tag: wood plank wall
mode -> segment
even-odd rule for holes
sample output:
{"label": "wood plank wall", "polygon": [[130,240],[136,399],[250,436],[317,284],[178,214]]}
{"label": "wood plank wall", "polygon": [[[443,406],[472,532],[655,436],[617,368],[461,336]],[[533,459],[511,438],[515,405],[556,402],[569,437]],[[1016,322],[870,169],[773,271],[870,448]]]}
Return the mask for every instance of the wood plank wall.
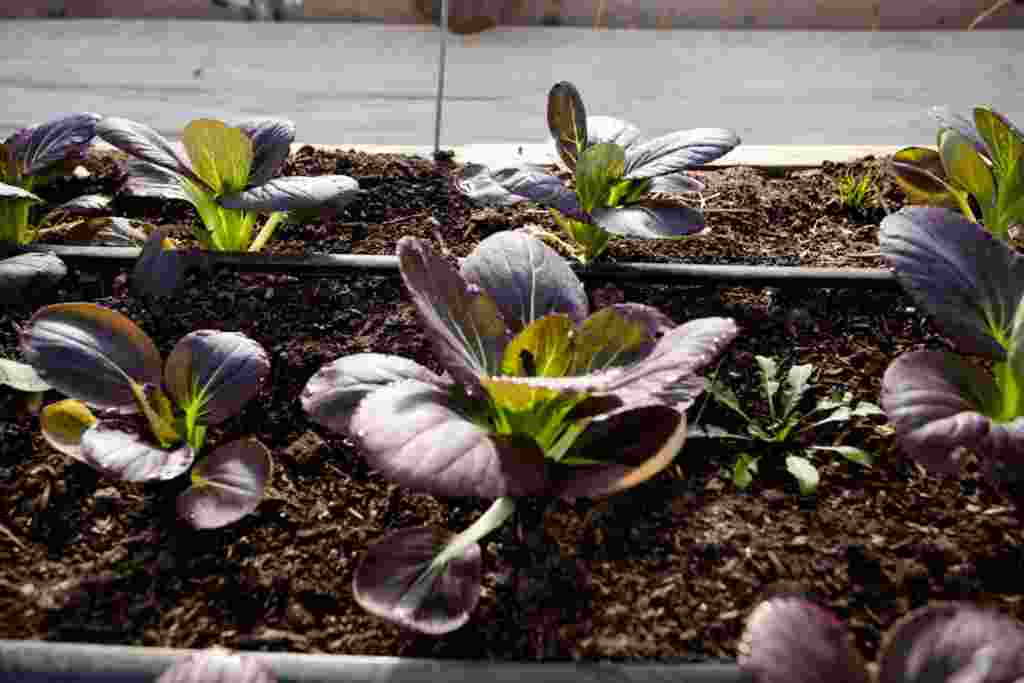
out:
{"label": "wood plank wall", "polygon": [[[453,29],[470,32],[496,25],[566,25],[611,28],[796,29],[887,30],[964,29],[987,10],[999,6],[979,24],[979,28],[1024,28],[1024,0],[497,0],[449,0]],[[105,17],[245,18],[246,12],[215,7],[210,0],[21,0],[0,6],[0,18]],[[378,21],[413,24],[429,24],[440,0],[290,0],[301,9],[283,11],[288,19],[298,20]],[[223,0],[235,4],[258,3],[271,7],[288,6],[289,0]]]}

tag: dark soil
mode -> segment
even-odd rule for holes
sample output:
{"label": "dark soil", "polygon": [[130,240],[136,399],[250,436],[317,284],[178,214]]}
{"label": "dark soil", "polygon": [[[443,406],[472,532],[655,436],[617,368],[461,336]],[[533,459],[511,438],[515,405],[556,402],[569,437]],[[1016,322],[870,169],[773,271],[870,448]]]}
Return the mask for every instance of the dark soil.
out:
{"label": "dark soil", "polygon": [[[762,595],[790,585],[814,595],[848,622],[864,655],[874,658],[882,632],[906,611],[932,600],[970,600],[1024,617],[1019,576],[1024,572],[1024,535],[1008,501],[982,481],[971,458],[961,479],[930,477],[898,453],[884,419],[872,418],[813,433],[814,443],[859,445],[877,456],[869,469],[830,456],[816,459],[822,480],[816,496],[801,497],[794,481],[767,455],[751,488],[738,491],[729,473],[738,449],[724,442],[690,440],[673,465],[648,483],[608,499],[524,504],[524,515],[484,541],[486,570],[482,598],[468,626],[444,637],[430,637],[404,631],[363,612],[351,598],[351,577],[367,545],[393,529],[426,524],[461,531],[487,506],[487,501],[439,499],[402,490],[371,471],[348,441],[307,421],[297,399],[306,381],[321,365],[344,354],[373,351],[402,355],[438,367],[397,279],[354,275],[321,280],[224,272],[191,276],[183,294],[168,303],[150,304],[129,297],[124,277],[74,272],[55,291],[0,309],[0,354],[16,357],[16,330],[40,304],[88,300],[117,309],[137,322],[166,354],[178,338],[197,328],[241,330],[266,346],[272,361],[271,379],[242,413],[211,434],[211,443],[252,434],[269,446],[276,462],[270,493],[254,514],[226,529],[195,532],[176,520],[172,507],[179,484],[130,485],[109,481],[44,445],[31,407],[15,392],[0,387],[0,638],[479,659],[611,659],[676,661],[734,656],[743,619]],[[901,293],[836,290],[788,290],[606,283],[591,292],[595,299],[638,301],[659,307],[678,322],[707,315],[733,316],[744,331],[718,367],[749,407],[757,407],[754,354],[817,367],[817,398],[841,389],[875,403],[886,364],[905,350],[948,346]],[[816,171],[771,175],[745,168],[702,172],[711,234],[674,242],[616,241],[610,255],[619,260],[877,266],[877,221],[901,200],[886,184],[878,204],[859,215],[838,207],[833,182],[849,167],[831,165]],[[340,218],[285,230],[274,244],[275,250],[391,253],[399,235],[440,236],[454,254],[467,254],[483,235],[529,222],[550,225],[547,215],[534,209],[472,209],[452,191],[448,171],[427,161],[302,149],[287,172],[341,172],[358,178],[370,197]],[[116,212],[184,224],[196,219],[189,208],[120,198]],[[55,195],[102,189],[110,165],[96,161],[93,176],[55,188]],[[690,415],[740,431],[742,424],[699,400]],[[858,172],[878,165],[867,159],[851,168]]]}

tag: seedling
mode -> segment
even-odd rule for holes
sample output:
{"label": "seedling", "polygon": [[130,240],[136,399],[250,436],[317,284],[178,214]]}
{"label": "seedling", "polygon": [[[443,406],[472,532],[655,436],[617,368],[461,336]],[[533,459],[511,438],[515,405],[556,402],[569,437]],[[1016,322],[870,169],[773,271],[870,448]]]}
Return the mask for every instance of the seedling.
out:
{"label": "seedling", "polygon": [[[755,355],[761,393],[767,404],[767,415],[760,417],[753,414],[753,410],[744,410],[735,392],[717,377],[706,382],[709,398],[730,409],[744,420],[746,433],[735,433],[716,426],[696,425],[690,429],[690,437],[735,439],[750,443],[751,448],[740,453],[732,469],[732,479],[737,487],[744,489],[751,484],[763,457],[784,456],[787,471],[797,480],[801,493],[807,495],[815,493],[819,482],[818,472],[812,461],[816,454],[822,452],[836,453],[857,464],[870,466],[873,458],[866,452],[853,446],[805,445],[814,429],[826,424],[845,422],[853,418],[883,414],[882,410],[874,404],[862,401],[854,402],[849,392],[833,394],[830,398],[818,400],[810,411],[801,412],[799,408],[803,398],[813,386],[811,380],[814,370],[812,364],[794,365],[788,370],[784,380],[780,381],[778,363],[772,358]],[[825,417],[811,421],[812,416],[827,412]]]}
{"label": "seedling", "polygon": [[876,671],[872,673],[851,639],[848,629],[833,613],[801,597],[782,595],[760,603],[750,614],[739,644],[738,665],[748,678],[759,683],[810,683],[832,679],[846,683],[894,682],[945,683],[961,682],[994,683],[1020,680],[1024,675],[1024,629],[1019,622],[1004,615],[965,603],[933,603],[910,612],[897,621],[885,635]]}
{"label": "seedling", "polygon": [[95,127],[101,116],[91,113],[77,113],[17,131],[0,144],[0,241],[26,245],[34,240],[36,232],[30,221],[30,207],[43,201],[31,191],[59,176],[70,172],[78,162],[95,136]]}
{"label": "seedling", "polygon": [[849,211],[857,213],[864,213],[872,201],[876,200],[877,192],[874,175],[869,171],[858,177],[850,173],[845,174],[837,180],[837,193],[841,207]]}
{"label": "seedling", "polygon": [[979,457],[983,476],[998,487],[1024,481],[1024,468],[1019,454],[1024,453],[1024,265],[1018,253],[1000,240],[993,239],[981,226],[950,210],[930,207],[907,207],[883,220],[879,236],[882,255],[892,267],[902,286],[960,350],[978,356],[991,370],[950,352],[925,350],[905,353],[892,362],[883,377],[881,402],[905,453],[936,473],[955,474],[961,469],[963,452],[969,448]]}
{"label": "seedling", "polygon": [[534,167],[509,167],[492,173],[483,166],[470,166],[459,186],[469,197],[489,202],[510,203],[523,198],[546,205],[567,239],[543,230],[533,233],[548,241],[559,244],[581,262],[590,264],[604,252],[612,235],[649,239],[682,237],[704,229],[703,215],[693,208],[667,205],[652,198],[650,194],[702,191],[703,185],[684,171],[727,154],[741,141],[731,130],[712,128],[685,130],[643,141],[638,129],[628,123],[609,117],[587,117],[579,91],[569,82],[559,82],[549,92],[547,114],[549,130],[561,160],[572,175],[572,189],[559,178]]}
{"label": "seedling", "polygon": [[371,352],[343,357],[319,369],[302,393],[303,408],[315,422],[353,438],[373,468],[403,486],[439,495],[496,499],[489,510],[466,530],[453,537],[423,528],[400,529],[373,546],[354,575],[355,599],[368,611],[419,631],[444,634],[465,624],[479,597],[482,568],[480,540],[500,526],[515,510],[518,497],[535,496],[571,498],[609,494],[641,483],[671,463],[686,438],[685,409],[704,388],[697,373],[723,350],[738,332],[732,319],[704,318],[677,326],[655,309],[641,304],[618,304],[590,313],[582,283],[563,259],[541,241],[521,232],[505,231],[484,239],[458,269],[421,239],[401,238],[397,248],[402,277],[446,374],[441,377],[413,360]]}
{"label": "seedling", "polygon": [[[21,334],[21,353],[43,381],[70,398],[45,406],[40,419],[43,436],[52,447],[112,478],[128,481],[169,480],[186,472],[204,447],[208,426],[221,423],[238,412],[256,393],[270,366],[264,348],[241,333],[198,330],[180,339],[164,364],[152,340],[129,319],[117,312],[94,304],[72,303],[47,306],[37,311]],[[271,467],[269,451],[256,439],[240,439],[219,447],[191,471],[192,486],[177,498],[178,513],[196,528],[211,528],[231,524],[257,508]]]}
{"label": "seedling", "polygon": [[[200,119],[188,123],[183,134],[184,154],[154,130],[140,123],[120,118],[105,118],[97,125],[97,133],[109,143],[135,157],[127,164],[128,179],[123,190],[131,194],[187,201],[194,206],[202,222],[192,230],[202,248],[220,251],[260,251],[286,219],[300,220],[314,214],[328,215],[341,210],[359,196],[358,182],[344,175],[281,177],[273,178],[287,157],[296,131],[292,122],[278,119],[254,119],[232,126],[218,120]],[[182,279],[184,260],[174,254],[162,256],[175,246],[165,231],[155,231],[149,236],[143,258],[136,266],[133,278],[143,294],[170,296]],[[256,230],[259,215],[268,213],[268,219]]]}
{"label": "seedling", "polygon": [[944,108],[934,108],[931,113],[940,125],[937,140],[937,151],[920,147],[908,147],[900,150],[892,158],[889,168],[892,177],[906,192],[911,203],[957,209],[969,220],[982,223],[993,236],[1006,241],[1011,228],[1024,222],[1024,134],[1000,114],[989,108],[979,107],[973,110],[973,122]]}

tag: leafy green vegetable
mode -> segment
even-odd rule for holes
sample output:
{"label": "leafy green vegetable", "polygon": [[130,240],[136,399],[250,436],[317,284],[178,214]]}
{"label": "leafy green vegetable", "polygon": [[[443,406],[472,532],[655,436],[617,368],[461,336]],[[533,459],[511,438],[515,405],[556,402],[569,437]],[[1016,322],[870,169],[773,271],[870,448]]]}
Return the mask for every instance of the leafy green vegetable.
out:
{"label": "leafy green vegetable", "polygon": [[889,165],[889,172],[914,203],[958,209],[971,221],[982,223],[991,234],[1003,240],[1007,239],[1011,228],[1024,223],[1024,135],[1000,114],[989,108],[979,107],[974,109],[972,122],[943,108],[934,108],[931,113],[940,125],[937,137],[937,152],[926,148],[909,147],[896,152]]}
{"label": "leafy green vegetable", "polygon": [[[180,339],[164,364],[152,340],[129,319],[117,312],[91,303],[54,304],[38,310],[21,334],[21,347],[26,360],[44,382],[71,398],[46,406],[41,415],[42,436],[56,449],[111,477],[128,481],[169,480],[186,472],[204,446],[208,426],[220,423],[238,412],[255,395],[269,370],[269,360],[261,346],[241,333],[199,330]],[[257,508],[271,467],[268,450],[255,440],[238,440],[219,447],[192,472],[192,487],[178,497],[179,514],[197,528],[212,528],[232,523]]]}
{"label": "leafy green vegetable", "polygon": [[496,499],[490,510],[465,531],[451,538],[423,529],[397,531],[371,548],[353,580],[357,602],[371,612],[426,633],[444,633],[465,624],[479,596],[481,560],[478,542],[511,515],[520,496],[573,497],[606,495],[641,483],[669,465],[686,439],[685,409],[704,388],[698,372],[727,346],[738,332],[732,320],[708,317],[677,326],[659,312],[641,304],[619,304],[590,313],[582,284],[567,263],[542,242],[521,232],[501,232],[486,238],[457,269],[420,239],[402,238],[397,247],[402,278],[446,372],[443,377],[410,360],[378,353],[345,356],[319,369],[302,392],[302,406],[312,420],[354,439],[374,469],[401,485],[435,494]]}
{"label": "leafy green vegetable", "polygon": [[[852,395],[848,392],[818,400],[813,408],[805,412],[800,411],[800,404],[812,387],[813,366],[809,364],[791,366],[780,380],[778,363],[772,358],[756,355],[760,391],[767,405],[767,415],[762,417],[744,409],[734,391],[717,378],[707,381],[709,397],[737,414],[745,422],[745,433],[735,433],[720,427],[701,425],[691,427],[689,437],[698,438],[736,439],[749,444],[749,449],[739,453],[732,472],[733,481],[738,488],[746,488],[751,484],[763,456],[782,456],[787,470],[797,481],[802,494],[809,495],[816,491],[819,481],[818,473],[812,461],[816,452],[832,452],[860,465],[871,466],[872,458],[866,451],[848,446],[820,445],[805,445],[810,432],[815,428],[830,423],[845,422],[855,417],[863,417],[884,414],[879,407],[864,401],[853,402]],[[809,422],[812,415],[820,417]]]}
{"label": "leafy green vegetable", "polygon": [[548,206],[567,240],[541,229],[532,234],[562,247],[583,263],[591,263],[603,253],[613,235],[649,239],[676,238],[697,232],[705,228],[702,214],[691,208],[657,203],[649,194],[655,192],[674,193],[700,191],[704,186],[684,172],[687,168],[704,164],[729,152],[741,141],[733,132],[723,129],[697,129],[677,132],[643,141],[637,129],[628,123],[607,117],[587,117],[579,91],[568,81],[555,84],[548,95],[548,126],[558,155],[572,174],[573,190],[559,178],[531,165],[493,171],[478,165],[468,165],[458,183],[460,190],[476,202],[506,204],[526,199]]}

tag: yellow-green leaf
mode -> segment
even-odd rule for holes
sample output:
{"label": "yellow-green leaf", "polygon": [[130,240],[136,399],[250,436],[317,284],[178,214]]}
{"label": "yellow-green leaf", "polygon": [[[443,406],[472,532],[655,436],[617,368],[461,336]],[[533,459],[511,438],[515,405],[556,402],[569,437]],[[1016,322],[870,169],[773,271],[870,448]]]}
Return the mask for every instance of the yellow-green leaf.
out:
{"label": "yellow-green leaf", "polygon": [[209,119],[199,119],[189,123],[184,132],[183,139],[192,167],[197,175],[220,195],[244,190],[247,184],[254,156],[252,141],[242,130],[228,126],[220,121]]}
{"label": "yellow-green leaf", "polygon": [[45,440],[56,450],[77,459],[82,460],[80,453],[80,445],[83,433],[98,420],[85,404],[73,399],[66,399],[46,406],[40,414],[40,422],[42,434]]}
{"label": "yellow-green leaf", "polygon": [[507,375],[522,376],[553,377],[564,376],[571,362],[570,349],[570,340],[574,327],[572,320],[567,316],[562,314],[552,314],[534,321],[513,338],[505,350],[502,361],[502,372]]}

